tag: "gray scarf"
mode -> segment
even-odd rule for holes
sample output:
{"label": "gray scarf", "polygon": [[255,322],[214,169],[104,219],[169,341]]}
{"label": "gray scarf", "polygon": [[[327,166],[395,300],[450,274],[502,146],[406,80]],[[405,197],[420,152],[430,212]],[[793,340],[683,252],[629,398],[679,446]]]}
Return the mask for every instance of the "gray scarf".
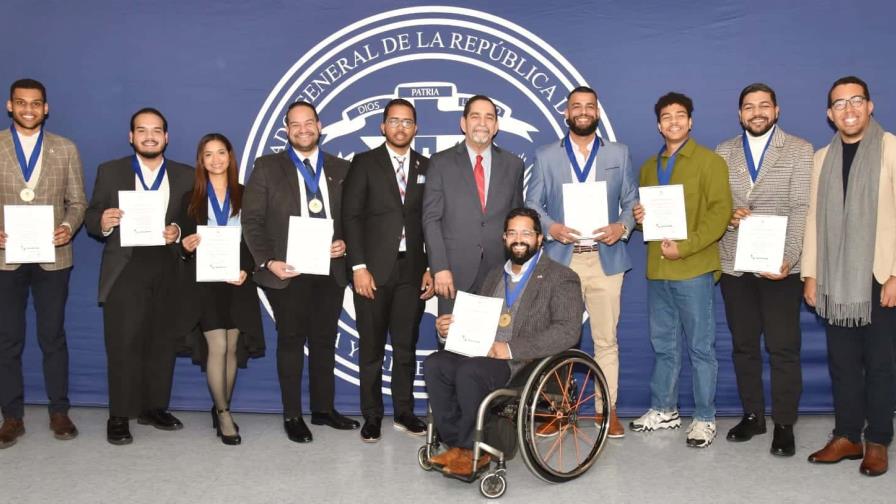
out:
{"label": "gray scarf", "polygon": [[843,150],[840,135],[836,134],[830,144],[822,166],[817,195],[817,277],[816,312],[833,326],[856,327],[871,324],[871,282],[873,278],[873,269],[883,131],[875,119],[871,118],[851,166],[847,193],[844,201],[843,188]]}

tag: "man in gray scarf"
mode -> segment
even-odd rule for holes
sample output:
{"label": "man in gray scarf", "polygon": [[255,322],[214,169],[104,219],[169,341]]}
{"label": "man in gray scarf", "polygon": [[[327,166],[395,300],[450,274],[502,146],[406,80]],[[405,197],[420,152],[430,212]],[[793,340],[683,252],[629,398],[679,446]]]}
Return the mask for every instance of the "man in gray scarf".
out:
{"label": "man in gray scarf", "polygon": [[[837,463],[844,459],[863,459],[859,472],[875,477],[888,471],[887,448],[893,437],[894,380],[894,335],[896,331],[896,187],[896,136],[884,131],[872,116],[874,106],[866,83],[857,77],[849,76],[837,80],[829,91],[827,116],[838,131],[830,143],[815,154],[810,204],[807,218],[801,272],[804,282],[804,298],[825,321],[835,415],[833,435],[825,447],[807,457],[811,463]],[[864,433],[864,451],[861,442]]]}

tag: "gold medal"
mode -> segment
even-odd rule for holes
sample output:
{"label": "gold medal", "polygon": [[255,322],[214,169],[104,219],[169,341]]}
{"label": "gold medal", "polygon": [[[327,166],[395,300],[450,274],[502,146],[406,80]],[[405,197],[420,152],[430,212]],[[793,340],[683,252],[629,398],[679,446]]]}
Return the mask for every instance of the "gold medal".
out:
{"label": "gold medal", "polygon": [[26,202],[30,202],[35,199],[35,194],[33,190],[26,187],[20,191],[20,197],[22,201]]}
{"label": "gold medal", "polygon": [[503,328],[504,328],[508,327],[511,323],[512,321],[512,317],[510,313],[502,313],[499,319],[499,326]]}
{"label": "gold medal", "polygon": [[321,212],[323,208],[323,204],[321,200],[314,198],[309,202],[308,206],[309,210],[313,213],[317,213]]}

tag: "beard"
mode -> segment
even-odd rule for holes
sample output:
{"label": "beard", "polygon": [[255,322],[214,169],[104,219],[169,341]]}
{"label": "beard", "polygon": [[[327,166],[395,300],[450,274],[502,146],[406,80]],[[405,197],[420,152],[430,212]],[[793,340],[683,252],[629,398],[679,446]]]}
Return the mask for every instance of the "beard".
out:
{"label": "beard", "polygon": [[163,154],[167,145],[161,145],[156,148],[156,150],[147,150],[137,145],[132,145],[135,151],[135,152],[144,158],[149,159],[153,159],[157,158]]}
{"label": "beard", "polygon": [[[527,243],[517,241],[504,248],[507,256],[513,264],[519,265],[523,265],[535,255],[537,251],[537,247],[534,247]],[[522,251],[517,253],[512,249],[518,246],[522,246],[526,248]]]}
{"label": "beard", "polygon": [[576,119],[574,116],[573,120],[567,119],[565,120],[567,125],[572,132],[577,135],[582,137],[589,136],[596,132],[599,121],[596,117],[595,119],[584,126],[578,126],[574,119]]}
{"label": "beard", "polygon": [[748,123],[741,123],[744,130],[748,132],[748,134],[754,137],[760,137],[765,134],[773,128],[777,124],[777,119],[773,119],[768,121],[765,127],[758,131],[753,131]]}

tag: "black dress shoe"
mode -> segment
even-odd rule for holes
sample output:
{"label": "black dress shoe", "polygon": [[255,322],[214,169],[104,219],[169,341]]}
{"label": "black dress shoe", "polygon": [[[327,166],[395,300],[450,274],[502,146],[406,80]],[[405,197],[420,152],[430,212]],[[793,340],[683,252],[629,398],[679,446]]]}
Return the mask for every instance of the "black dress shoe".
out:
{"label": "black dress shoe", "polygon": [[151,425],[157,429],[170,431],[183,429],[183,423],[166,410],[163,409],[147,410],[139,416],[137,422],[142,425]]}
{"label": "black dress shoe", "polygon": [[124,445],[132,443],[133,439],[129,429],[129,419],[126,417],[110,417],[107,422],[107,438],[108,442],[114,445]]}
{"label": "black dress shoe", "polygon": [[396,430],[404,432],[414,436],[420,436],[425,435],[427,429],[427,425],[415,415],[411,413],[403,413],[393,417],[393,425]]}
{"label": "black dress shoe", "polygon": [[297,417],[293,418],[287,418],[284,422],[284,427],[289,439],[294,442],[299,443],[307,443],[312,442],[312,435],[304,421],[301,417]]}
{"label": "black dress shoe", "polygon": [[381,425],[382,419],[379,417],[367,417],[361,429],[360,434],[362,441],[369,443],[374,443],[380,440],[381,434]]}
{"label": "black dress shoe", "polygon": [[795,455],[795,442],[793,430],[793,426],[775,423],[774,430],[773,439],[770,451],[773,455],[787,457]]}
{"label": "black dress shoe", "polygon": [[751,413],[744,416],[740,422],[734,427],[728,431],[726,438],[728,441],[739,442],[749,441],[753,436],[766,433],[765,418]]}
{"label": "black dress shoe", "polygon": [[360,428],[360,422],[347,417],[334,410],[327,413],[312,413],[311,418],[311,423],[315,425],[326,425],[339,430],[352,430]]}

